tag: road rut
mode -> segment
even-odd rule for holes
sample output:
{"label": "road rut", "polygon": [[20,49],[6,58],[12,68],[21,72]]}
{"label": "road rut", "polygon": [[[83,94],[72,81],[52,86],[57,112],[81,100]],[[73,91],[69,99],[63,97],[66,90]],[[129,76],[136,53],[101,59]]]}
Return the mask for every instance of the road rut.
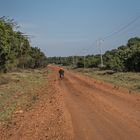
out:
{"label": "road rut", "polygon": [[58,83],[61,91],[65,93],[65,103],[69,112],[71,115],[71,119],[74,132],[74,139],[77,140],[132,140],[140,140],[140,96],[135,93],[131,94],[126,90],[117,89],[112,85],[97,81],[88,77],[77,74],[73,72],[66,71],[65,79],[59,81]]}

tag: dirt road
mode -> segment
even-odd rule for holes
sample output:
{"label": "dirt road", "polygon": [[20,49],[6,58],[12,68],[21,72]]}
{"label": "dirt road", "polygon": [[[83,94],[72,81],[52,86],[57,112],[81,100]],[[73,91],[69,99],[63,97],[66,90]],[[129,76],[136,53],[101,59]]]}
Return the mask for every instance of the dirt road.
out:
{"label": "dirt road", "polygon": [[140,93],[132,93],[127,90],[87,77],[65,69],[65,78],[62,80],[59,79],[57,74],[58,70],[58,67],[50,66],[51,72],[49,76],[49,83],[39,89],[40,97],[39,95],[39,100],[32,109],[28,111],[21,115],[13,116],[13,121],[12,125],[8,128],[0,130],[2,132],[0,135],[1,139],[22,140],[81,140],[140,140]]}
{"label": "dirt road", "polygon": [[112,85],[103,83],[84,76],[78,75],[74,73],[67,71],[65,79],[60,81],[59,84],[60,87],[65,94],[65,102],[68,109],[71,115],[72,124],[74,131],[74,139],[77,140],[140,140],[140,95],[136,94],[131,94],[126,90],[122,89],[118,89]]}

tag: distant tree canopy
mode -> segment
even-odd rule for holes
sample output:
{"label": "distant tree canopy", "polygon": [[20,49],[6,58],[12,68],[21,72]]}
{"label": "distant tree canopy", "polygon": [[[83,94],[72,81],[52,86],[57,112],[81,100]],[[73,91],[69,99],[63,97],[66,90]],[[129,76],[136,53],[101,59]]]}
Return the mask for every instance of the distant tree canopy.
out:
{"label": "distant tree canopy", "polygon": [[2,71],[4,72],[12,70],[18,67],[21,68],[37,68],[46,66],[47,62],[46,60],[46,56],[41,52],[39,48],[35,47],[36,48],[31,47],[29,43],[28,38],[25,36],[19,31],[14,31],[14,28],[18,26],[17,25],[14,21],[15,20],[11,20],[4,17],[0,18],[0,71]]}
{"label": "distant tree canopy", "polygon": [[127,45],[118,47],[118,48],[114,50],[108,51],[104,54],[104,58],[105,64],[108,69],[112,69],[118,71],[138,71],[136,72],[140,71],[140,38],[136,37],[134,38],[129,39]]}
{"label": "distant tree canopy", "polygon": [[[136,37],[129,39],[127,44],[121,46],[116,49],[110,50],[111,51],[106,51],[104,55],[103,56],[104,64],[106,69],[110,69],[116,71],[133,71],[140,72],[140,38]],[[74,58],[75,61],[73,62],[73,57],[71,56],[69,57],[52,57],[48,58],[48,62],[51,63],[66,65],[74,65],[72,64],[74,63],[76,67],[83,67],[84,65],[84,57],[82,56],[74,56],[75,60]],[[87,55],[85,58],[85,67],[90,68],[95,67],[99,67],[100,63],[100,55],[98,54],[96,55]]]}

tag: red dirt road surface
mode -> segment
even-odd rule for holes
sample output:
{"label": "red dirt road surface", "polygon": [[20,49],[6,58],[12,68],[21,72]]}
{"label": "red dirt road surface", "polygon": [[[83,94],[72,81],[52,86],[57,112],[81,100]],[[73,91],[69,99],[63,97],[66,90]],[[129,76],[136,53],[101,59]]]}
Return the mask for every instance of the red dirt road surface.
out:
{"label": "red dirt road surface", "polygon": [[53,66],[49,66],[52,72],[49,76],[49,82],[38,90],[40,94],[39,99],[32,109],[26,112],[21,115],[13,116],[11,126],[8,128],[4,128],[0,129],[1,134],[0,135],[2,140],[39,140],[140,140],[140,93],[131,93],[126,89],[121,88],[117,88],[111,84],[105,83],[71,71],[65,69],[65,77],[62,81],[58,77],[58,67]]}

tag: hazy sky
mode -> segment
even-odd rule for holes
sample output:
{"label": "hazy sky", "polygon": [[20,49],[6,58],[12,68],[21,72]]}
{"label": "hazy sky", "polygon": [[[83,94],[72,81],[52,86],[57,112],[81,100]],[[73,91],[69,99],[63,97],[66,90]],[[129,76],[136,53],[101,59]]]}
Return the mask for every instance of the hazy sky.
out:
{"label": "hazy sky", "polygon": [[[130,22],[136,17],[140,15],[140,0],[0,0],[0,16],[8,16],[15,19],[21,27],[19,29],[29,35],[32,35],[31,41],[31,45],[40,47],[42,51],[44,51],[47,56],[56,56],[79,55],[84,54],[83,49],[91,47],[91,49],[87,50],[86,53],[99,53],[99,48],[95,40],[102,38],[107,35],[118,30]],[[121,32],[111,37],[107,40],[104,40],[101,44],[103,51],[114,48],[118,47],[120,45],[125,44],[130,37],[140,36],[140,18],[132,24],[127,28]]]}

